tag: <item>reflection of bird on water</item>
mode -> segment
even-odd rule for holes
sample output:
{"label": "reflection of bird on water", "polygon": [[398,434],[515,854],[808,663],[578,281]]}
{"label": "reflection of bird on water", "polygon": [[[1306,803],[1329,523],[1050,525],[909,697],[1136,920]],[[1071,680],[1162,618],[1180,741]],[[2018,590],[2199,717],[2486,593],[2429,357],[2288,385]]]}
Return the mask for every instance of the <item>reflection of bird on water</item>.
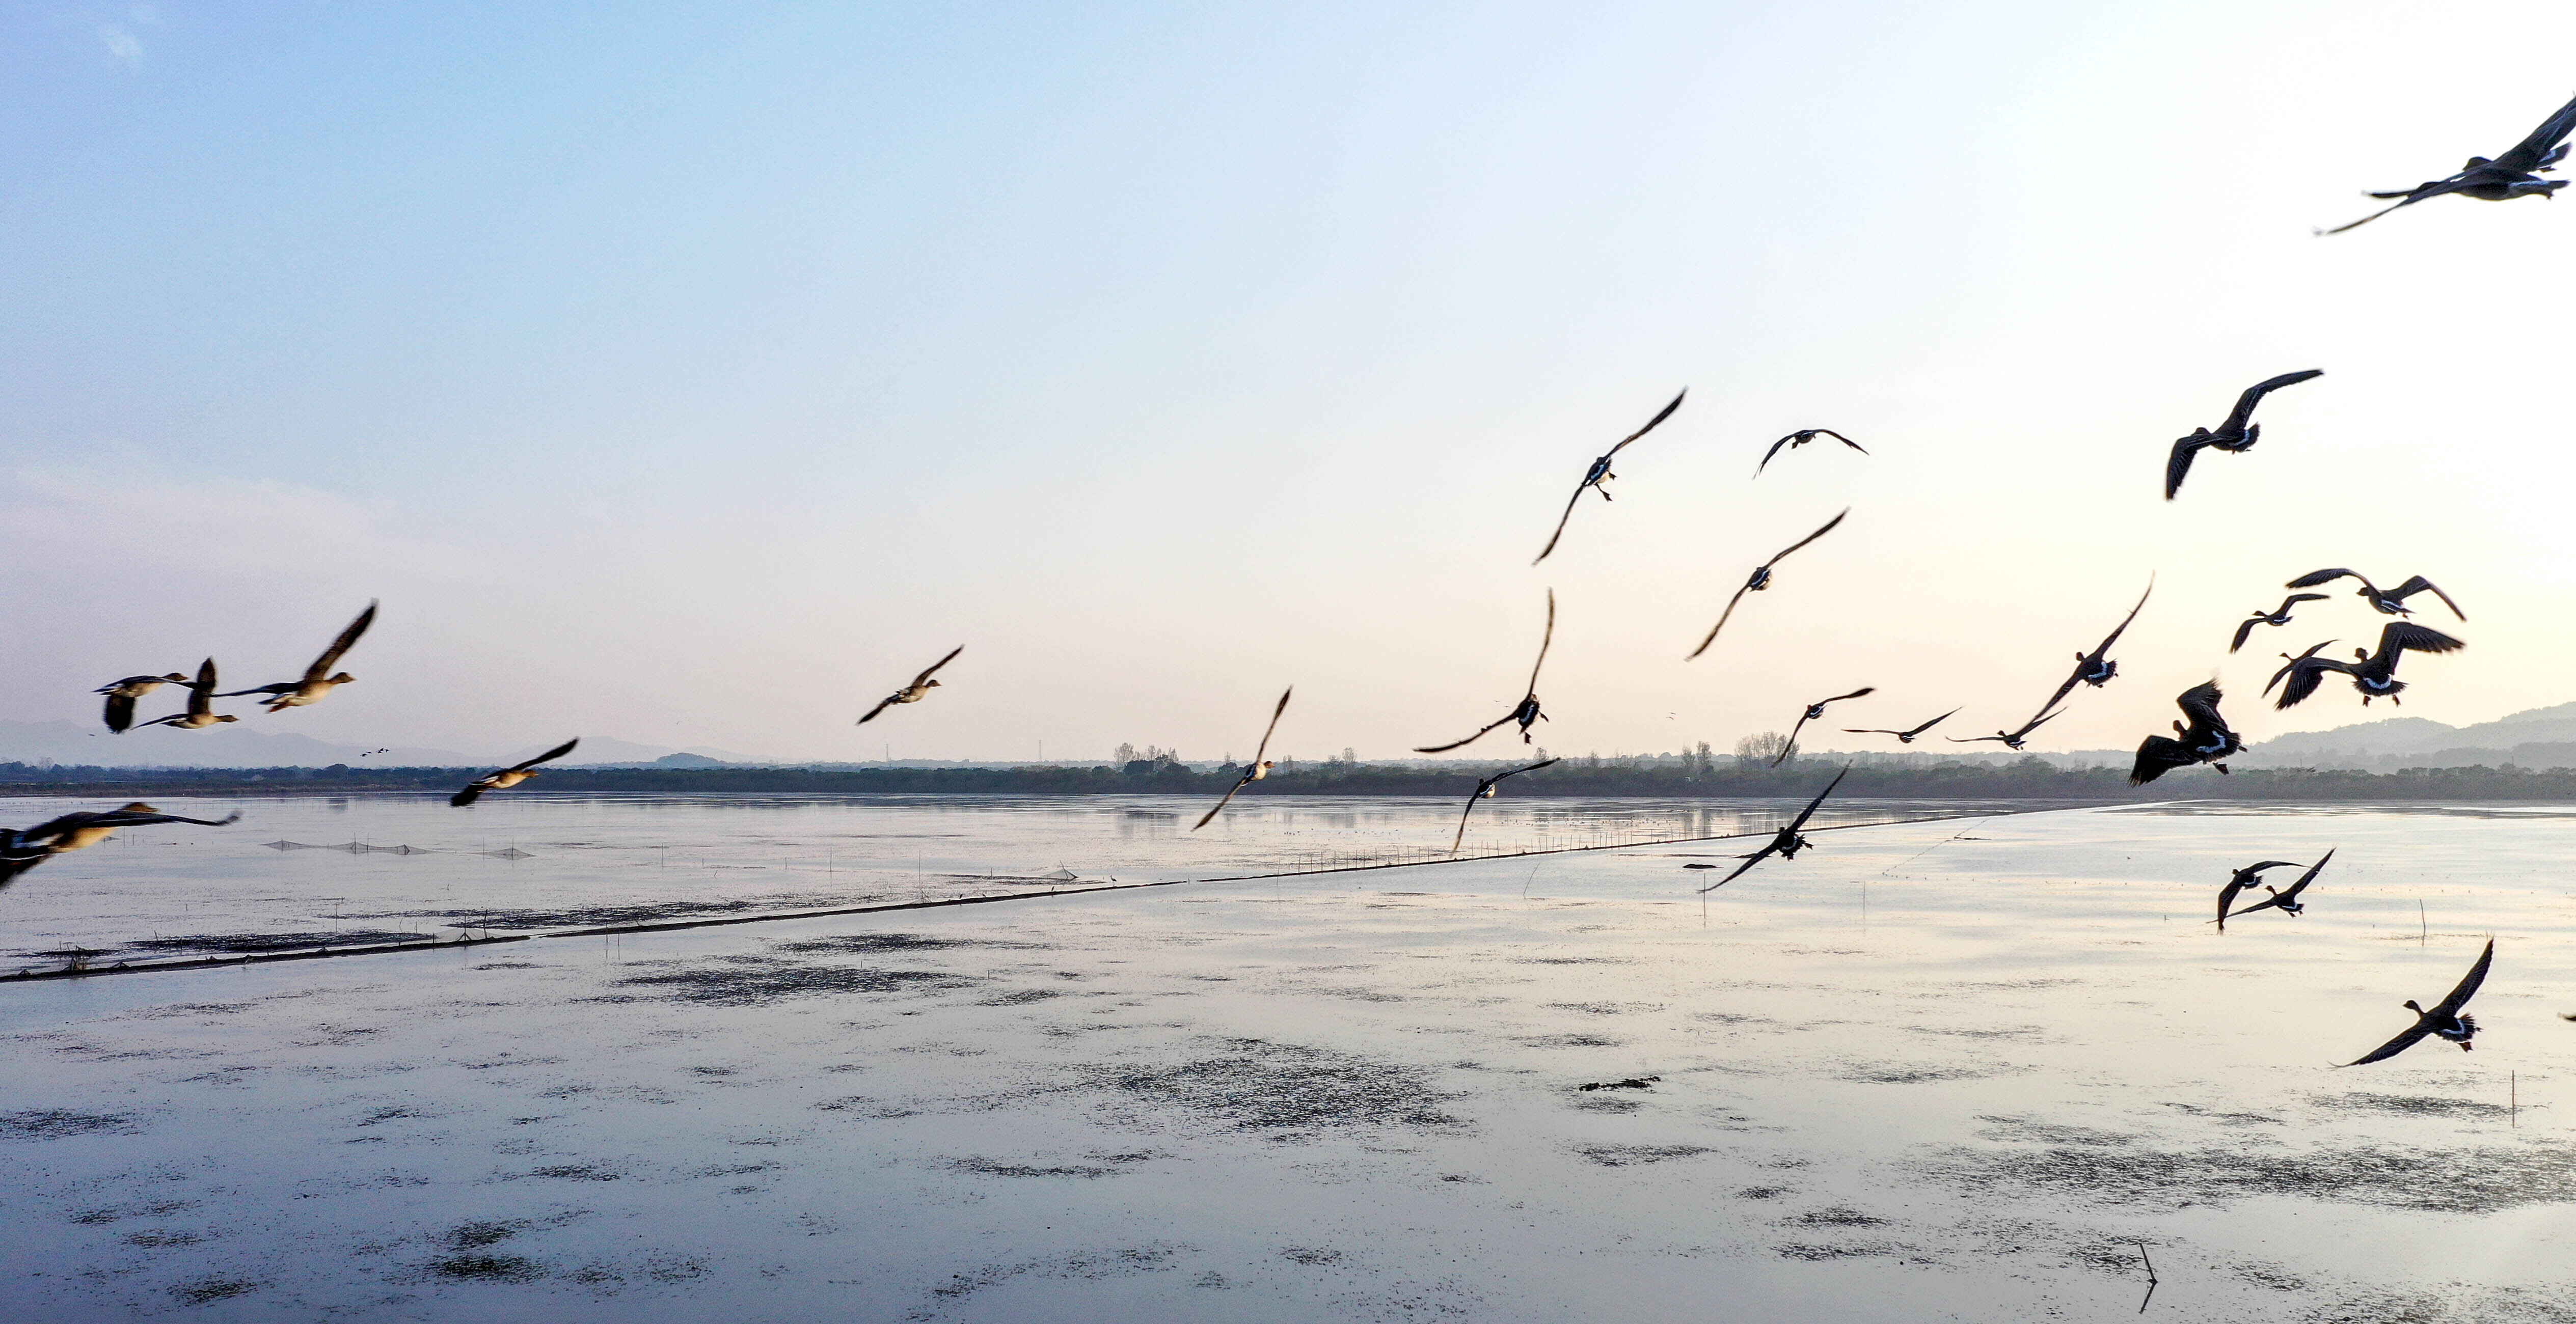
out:
{"label": "reflection of bird on water", "polygon": [[1574,509],[1584,491],[1593,490],[1609,501],[1610,495],[1604,485],[1615,477],[1610,467],[1616,454],[1627,445],[1646,435],[1677,410],[1687,393],[1686,388],[1642,427],[1620,441],[1592,463],[1569,502],[1548,542],[1532,565],[1545,560],[1559,542]]}
{"label": "reflection of bird on water", "polygon": [[2293,861],[2267,860],[2231,871],[2230,880],[2220,890],[2217,905],[2218,918],[2214,921],[2222,934],[2230,906],[2237,895],[2247,887],[2256,884],[2264,871],[2274,867],[2296,867]]}
{"label": "reflection of bird on water", "polygon": [[1254,756],[1233,787],[1229,788],[1222,799],[1193,825],[1192,832],[1202,828],[1220,812],[1242,788],[1265,777],[1274,764],[1262,757],[1294,690],[1292,686],[1282,693]]}
{"label": "reflection of bird on water", "polygon": [[2264,884],[2272,896],[2229,914],[2226,910],[2222,898],[2221,915],[2216,922],[2223,930],[2225,919],[2253,913],[2267,909],[2277,909],[2295,917],[2302,913],[2306,907],[2297,898],[2320,874],[2335,852],[2331,849],[2286,890],[2272,888]]}
{"label": "reflection of bird on water", "polygon": [[1780,552],[1754,570],[1744,585],[1735,591],[1717,623],[1688,657],[1694,659],[1706,651],[1713,642],[1745,595],[1750,592],[1767,590],[1772,580],[1774,566],[1788,556],[1833,530],[1849,514],[1847,508],[1813,532]]}
{"label": "reflection of bird on water", "polygon": [[2360,585],[2356,593],[2366,599],[2374,609],[2385,615],[2407,616],[2412,610],[2405,605],[2405,599],[2419,592],[2430,591],[2450,609],[2458,620],[2465,621],[2465,617],[2444,591],[2421,575],[2412,576],[2393,590],[2380,590],[2364,576],[2348,568],[2327,568],[2303,575],[2285,584],[2289,588],[2305,588],[2319,586],[2343,577],[2354,578]]}
{"label": "reflection of bird on water", "polygon": [[1854,691],[1814,702],[1807,706],[1770,766],[1776,767],[1795,751],[1795,742],[1804,725],[1811,720],[1821,719],[1827,706],[1834,702],[1865,696],[1874,692],[1874,686],[1865,686]]}
{"label": "reflection of bird on water", "polygon": [[1540,650],[1523,697],[1509,713],[1461,740],[1434,747],[1417,747],[1414,752],[1439,753],[1461,747],[1508,723],[1518,722],[1525,744],[1532,743],[1531,728],[1537,721],[1548,720],[1535,693],[1535,684],[1552,641],[1555,607],[1552,587],[1547,596],[1547,621]]}
{"label": "reflection of bird on water", "polygon": [[2327,595],[2311,593],[2298,593],[2286,596],[2278,608],[2271,611],[2255,610],[2237,629],[2228,651],[2234,653],[2241,649],[2257,625],[2283,626],[2291,622],[2291,610],[2296,604],[2306,601],[2325,600]]}
{"label": "reflection of bird on water", "polygon": [[377,603],[372,602],[337,636],[335,640],[308,668],[299,680],[272,684],[217,696],[226,698],[260,693],[271,697],[266,710],[273,714],[294,706],[305,706],[317,702],[338,685],[352,682],[355,678],[347,673],[331,674],[331,669],[341,657],[369,628],[377,612]]}
{"label": "reflection of bird on water", "polygon": [[2491,966],[2494,942],[2491,937],[2477,962],[2443,1001],[2430,1009],[2421,1008],[2411,999],[2401,1004],[2418,1014],[2416,1024],[2365,1056],[2345,1065],[2359,1065],[2383,1060],[2402,1052],[2429,1034],[2458,1045],[2464,1052],[2472,1049],[2471,1040],[2479,1030],[2473,1018],[2461,1011],[2481,985]]}
{"label": "reflection of bird on water", "polygon": [[1877,729],[1843,729],[1849,733],[1886,734],[1894,736],[1901,743],[1909,744],[1924,731],[1946,719],[1962,709],[1954,709],[1907,730]]}
{"label": "reflection of bird on water", "polygon": [[1773,854],[1785,859],[1794,859],[1798,851],[1812,844],[1800,831],[1851,768],[1848,764],[1788,825],[1777,832],[1772,840],[1758,851],[1743,857],[1744,863],[1720,880],[1698,890],[1703,893],[1724,886]]}
{"label": "reflection of bird on water", "polygon": [[1502,781],[1512,776],[1544,768],[1560,760],[1554,757],[1540,762],[1499,772],[1489,777],[1480,778],[1477,789],[1471,796],[1463,810],[1451,852],[1453,857],[1463,844],[1463,833],[1469,817],[1480,800],[1494,798]]}
{"label": "reflection of bird on water", "polygon": [[2449,192],[2481,200],[2498,201],[2533,195],[2549,197],[2567,181],[2539,179],[2539,173],[2549,171],[2568,153],[2564,141],[2576,128],[2576,101],[2572,101],[2554,113],[2523,140],[2497,158],[2470,157],[2461,171],[2439,180],[2428,181],[2408,190],[2372,192],[2368,197],[2401,199],[2391,206],[2320,234],[2335,234],[2350,230],[2395,210]]}
{"label": "reflection of bird on water", "polygon": [[139,726],[167,725],[176,729],[197,730],[217,724],[239,721],[235,715],[217,715],[212,712],[211,703],[218,680],[216,664],[212,658],[204,660],[194,681],[189,684],[189,698],[184,712],[142,722]]}
{"label": "reflection of bird on water", "polygon": [[176,671],[157,676],[130,676],[101,687],[94,692],[105,697],[104,723],[112,733],[123,733],[132,726],[136,700],[165,684],[186,684],[189,680],[187,674]]}
{"label": "reflection of bird on water", "polygon": [[2146,738],[2137,750],[2129,784],[2143,785],[2176,768],[2207,762],[2223,774],[2229,771],[2223,760],[2243,749],[2242,739],[2228,727],[2217,706],[2224,695],[2213,680],[2187,690],[2175,701],[2191,721],[2187,727],[2181,720],[2173,723],[2178,739],[2155,735]]}
{"label": "reflection of bird on water", "polygon": [[2076,654],[2077,666],[2069,677],[2038,710],[2042,714],[2049,713],[2081,683],[2098,688],[2104,686],[2117,674],[2118,664],[2108,658],[2108,651],[2137,617],[2153,587],[2152,578],[2150,585],[2120,624],[2102,640],[2094,651]]}
{"label": "reflection of bird on water", "polygon": [[1865,455],[1867,451],[1856,442],[1831,429],[1818,428],[1799,430],[1785,436],[1774,442],[1758,465],[1756,477],[1766,468],[1769,461],[1784,447],[1794,450],[1814,440],[1819,436],[1828,436]]}
{"label": "reflection of bird on water", "polygon": [[2463,641],[2409,621],[2391,621],[2384,627],[2377,652],[2356,648],[2354,663],[2314,656],[2331,642],[2316,644],[2297,657],[2281,654],[2288,662],[2265,687],[2266,693],[2287,678],[2275,707],[2286,710],[2313,694],[2328,671],[2350,675],[2366,706],[2374,697],[2389,697],[2394,705],[2403,703],[2398,695],[2407,685],[2393,678],[2395,669],[2406,650],[2443,654],[2466,647]]}
{"label": "reflection of bird on water", "polygon": [[926,697],[928,689],[939,687],[940,682],[932,677],[963,651],[961,645],[918,674],[913,681],[886,698],[859,719],[856,724],[864,724],[872,720],[892,705],[914,703]]}
{"label": "reflection of bird on water", "polygon": [[2249,450],[2258,442],[2261,427],[2249,422],[2254,409],[2268,392],[2324,375],[2321,370],[2304,370],[2270,378],[2247,389],[2219,429],[2196,428],[2192,434],[2176,440],[2169,455],[2165,499],[2172,500],[2187,476],[2197,452],[2205,447],[2238,454]]}
{"label": "reflection of bird on water", "polygon": [[535,771],[536,766],[562,757],[573,751],[579,742],[577,737],[540,755],[478,779],[451,797],[451,806],[462,807],[472,804],[485,792],[510,788],[541,774]]}
{"label": "reflection of bird on water", "polygon": [[176,822],[207,826],[225,826],[241,818],[238,810],[221,820],[206,820],[162,813],[147,803],[134,802],[112,811],[72,812],[25,830],[0,829],[0,888],[51,856],[87,848],[102,841],[121,828]]}

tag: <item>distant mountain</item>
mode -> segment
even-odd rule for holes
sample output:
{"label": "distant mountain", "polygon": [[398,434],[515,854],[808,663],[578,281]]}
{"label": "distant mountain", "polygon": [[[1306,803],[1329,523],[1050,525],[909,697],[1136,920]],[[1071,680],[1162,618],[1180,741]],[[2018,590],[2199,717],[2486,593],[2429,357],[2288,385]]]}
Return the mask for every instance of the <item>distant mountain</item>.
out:
{"label": "distant mountain", "polygon": [[2424,754],[2450,749],[2509,749],[2522,744],[2576,742],[2576,702],[2518,712],[2494,721],[2458,727],[2414,717],[2396,717],[2348,725],[2324,731],[2287,734],[2262,743],[2254,748],[2265,755],[2338,754],[2357,756]]}
{"label": "distant mountain", "polygon": [[[560,761],[563,766],[589,766],[662,764],[667,766],[700,765],[715,763],[773,764],[778,760],[707,747],[677,750],[672,747],[641,744],[603,736],[583,736],[575,753]],[[539,755],[562,741],[558,740],[529,745],[504,755],[495,762],[505,765]]]}
{"label": "distant mountain", "polygon": [[261,732],[238,723],[197,731],[180,731],[165,727],[143,727],[116,736],[97,725],[62,720],[27,722],[0,719],[0,760],[33,764],[46,759],[62,764],[126,767],[197,767],[220,768],[306,766],[467,766],[489,761],[449,750],[417,747],[372,748],[339,745],[296,734]]}

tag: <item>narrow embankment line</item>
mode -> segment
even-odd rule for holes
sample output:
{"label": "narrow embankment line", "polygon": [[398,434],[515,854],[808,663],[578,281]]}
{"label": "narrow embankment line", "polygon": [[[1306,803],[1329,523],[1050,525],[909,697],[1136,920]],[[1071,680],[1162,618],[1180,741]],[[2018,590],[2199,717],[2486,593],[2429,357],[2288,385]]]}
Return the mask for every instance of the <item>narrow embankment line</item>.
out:
{"label": "narrow embankment line", "polygon": [[[34,982],[165,971],[202,970],[289,961],[450,950],[485,945],[536,940],[649,933],[855,915],[981,905],[1193,884],[1267,880],[1335,873],[1476,863],[1547,855],[1621,850],[1769,836],[1767,831],[1550,848],[1494,854],[1330,866],[1245,875],[1229,875],[1132,883],[1109,882],[1084,886],[912,902],[886,903],[704,919],[603,926],[440,942],[396,943],[194,958],[41,971],[22,971],[0,977],[0,983]],[[1848,823],[1808,829],[1817,832],[2009,816],[2095,806],[2071,805],[2042,809],[1932,815],[1915,818]]]}

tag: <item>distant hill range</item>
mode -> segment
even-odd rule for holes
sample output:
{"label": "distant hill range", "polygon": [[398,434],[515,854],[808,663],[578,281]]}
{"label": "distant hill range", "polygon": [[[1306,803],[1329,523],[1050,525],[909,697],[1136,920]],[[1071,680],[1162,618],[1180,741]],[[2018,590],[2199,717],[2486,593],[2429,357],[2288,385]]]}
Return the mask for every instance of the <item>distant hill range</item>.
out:
{"label": "distant hill range", "polygon": [[[559,741],[534,742],[518,750],[472,754],[430,747],[363,747],[339,745],[296,734],[258,731],[243,723],[191,732],[161,727],[139,728],[122,735],[66,720],[28,722],[0,719],[0,762],[137,767],[262,768],[281,767],[499,767],[543,752]],[[564,766],[714,766],[737,763],[764,764],[773,761],[704,746],[686,750],[628,742],[610,737],[584,736],[577,753],[562,762]]]}
{"label": "distant hill range", "polygon": [[2242,761],[2248,766],[2271,767],[2304,766],[2382,771],[2405,767],[2498,766],[2508,763],[2533,768],[2576,767],[2576,702],[2518,712],[2493,721],[2460,727],[2414,717],[2393,717],[2320,731],[2282,735],[2253,746]]}

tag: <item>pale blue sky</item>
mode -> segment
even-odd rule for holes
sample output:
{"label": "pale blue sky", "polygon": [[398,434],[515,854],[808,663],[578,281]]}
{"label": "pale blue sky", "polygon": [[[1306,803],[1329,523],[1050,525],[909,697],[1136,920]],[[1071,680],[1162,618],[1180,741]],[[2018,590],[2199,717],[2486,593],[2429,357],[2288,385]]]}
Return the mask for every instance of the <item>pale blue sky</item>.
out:
{"label": "pale blue sky", "polygon": [[[2576,208],[2442,200],[2326,241],[2366,200],[2511,145],[2576,88],[2552,67],[2576,33],[2564,6],[1883,4],[871,10],[848,6],[57,6],[0,13],[0,436],[4,717],[88,717],[100,681],[217,655],[241,685],[289,676],[369,596],[385,614],[328,704],[258,723],[335,740],[499,751],[578,732],[796,757],[1100,755],[1120,739],[1245,754],[1280,685],[1298,683],[1287,747],[1386,756],[1481,726],[1517,693],[1549,584],[1564,613],[1546,684],[1555,750],[1661,749],[1788,723],[1803,700],[1877,683],[1865,725],[1902,725],[1962,703],[1971,730],[2019,721],[2159,571],[2118,682],[2049,728],[2055,747],[2126,746],[2168,722],[2172,694],[2220,669],[2249,736],[2358,719],[2347,688],[2278,716],[2251,703],[2279,649],[2376,636],[2379,619],[2345,598],[2225,660],[2232,623],[2318,565],[2433,576],[2469,608],[2469,653],[2408,663],[2409,713],[2463,723],[2571,698],[2563,285]],[[2164,448],[2260,377],[2313,365],[2329,375],[2267,402],[2260,449],[2205,460],[2173,507],[2156,498]],[[1555,559],[1527,567],[1585,462],[1685,384],[1691,403],[1622,459],[1615,506],[1587,500]],[[1790,563],[1699,663],[1680,662],[1748,568],[1847,503],[1847,527]],[[856,713],[959,641],[950,688],[859,732]],[[1805,450],[1746,481],[1765,442],[1819,424],[1862,438],[1873,457]]]}

